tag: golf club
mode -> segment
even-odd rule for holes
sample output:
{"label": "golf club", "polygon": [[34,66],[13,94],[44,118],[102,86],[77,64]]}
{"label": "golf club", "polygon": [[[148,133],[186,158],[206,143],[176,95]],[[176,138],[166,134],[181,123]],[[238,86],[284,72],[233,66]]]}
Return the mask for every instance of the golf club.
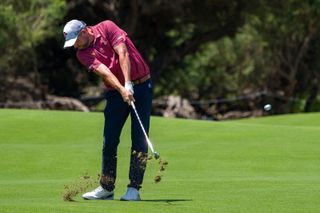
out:
{"label": "golf club", "polygon": [[135,105],[133,101],[131,101],[131,105],[138,120],[141,128],[143,132],[146,139],[147,143],[151,150],[153,155],[156,158],[154,159],[158,159],[161,156],[154,150],[153,146],[146,133],[145,128],[144,128],[140,118],[136,109]]}

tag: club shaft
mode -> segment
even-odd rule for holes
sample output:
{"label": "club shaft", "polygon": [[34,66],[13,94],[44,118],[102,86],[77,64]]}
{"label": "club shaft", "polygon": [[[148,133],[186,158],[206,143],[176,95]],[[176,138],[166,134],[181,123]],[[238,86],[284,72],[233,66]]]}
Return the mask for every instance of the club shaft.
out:
{"label": "club shaft", "polygon": [[141,128],[146,139],[147,143],[150,148],[153,154],[154,153],[155,153],[153,146],[150,140],[149,139],[149,138],[141,121],[140,116],[139,116],[135,106],[134,102],[131,102],[131,105],[137,118]]}

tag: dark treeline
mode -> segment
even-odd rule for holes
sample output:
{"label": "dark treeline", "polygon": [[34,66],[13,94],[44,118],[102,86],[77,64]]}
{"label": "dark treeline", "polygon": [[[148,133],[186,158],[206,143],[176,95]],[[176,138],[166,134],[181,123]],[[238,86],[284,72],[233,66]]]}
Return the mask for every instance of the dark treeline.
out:
{"label": "dark treeline", "polygon": [[[62,49],[63,43],[62,29],[66,21],[73,19],[80,19],[91,25],[109,18],[126,30],[152,69],[152,77],[155,84],[155,97],[171,94],[178,95],[189,100],[193,103],[209,103],[197,106],[197,110],[207,114],[235,110],[258,110],[264,103],[271,103],[276,113],[311,111],[319,111],[320,107],[319,85],[320,77],[319,47],[320,43],[319,34],[320,0],[314,0],[251,0],[231,0],[227,1],[217,0],[198,1],[194,0],[178,0],[174,1],[164,0],[151,1],[135,0],[128,1],[122,0],[46,0],[3,0],[0,6],[0,93],[0,103],[46,99],[47,94],[80,98],[86,95],[93,95],[100,83],[96,76],[87,72],[78,62],[75,57],[75,50],[71,49],[66,50]],[[247,96],[260,93],[255,98],[232,102],[220,102],[216,100]]]}

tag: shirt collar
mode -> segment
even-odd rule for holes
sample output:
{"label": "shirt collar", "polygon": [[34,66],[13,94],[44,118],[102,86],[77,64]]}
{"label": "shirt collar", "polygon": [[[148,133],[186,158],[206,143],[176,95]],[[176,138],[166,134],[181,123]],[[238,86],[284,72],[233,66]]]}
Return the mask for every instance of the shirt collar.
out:
{"label": "shirt collar", "polygon": [[93,32],[94,37],[93,41],[91,45],[94,45],[95,44],[97,39],[100,37],[101,37],[101,35],[99,31],[98,30],[97,31],[95,27],[90,27],[90,28]]}

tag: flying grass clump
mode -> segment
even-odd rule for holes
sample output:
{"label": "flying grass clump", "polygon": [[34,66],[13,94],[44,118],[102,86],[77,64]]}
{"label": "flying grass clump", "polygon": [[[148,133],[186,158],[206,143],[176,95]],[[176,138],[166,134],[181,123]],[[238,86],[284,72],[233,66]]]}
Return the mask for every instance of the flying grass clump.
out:
{"label": "flying grass clump", "polygon": [[99,183],[100,176],[98,173],[98,177],[97,179],[90,177],[86,172],[86,174],[82,176],[77,180],[76,180],[69,184],[64,186],[64,190],[63,199],[65,201],[74,201],[74,197],[78,195],[80,193],[84,193],[87,189],[96,185]]}
{"label": "flying grass clump", "polygon": [[140,162],[141,166],[140,168],[144,170],[146,167],[147,161],[152,161],[150,160],[155,159],[159,166],[157,170],[156,174],[154,178],[154,182],[157,183],[158,183],[162,180],[163,174],[164,170],[165,171],[168,164],[168,162],[160,158],[156,158],[152,155],[149,155],[149,156],[145,153],[134,151],[133,150],[132,155],[137,155],[137,157]]}
{"label": "flying grass clump", "polygon": [[[168,164],[168,161],[164,160],[163,161],[160,157],[159,159],[155,159],[158,161],[159,167],[154,178],[154,182],[157,183],[161,182],[163,176],[163,172],[165,171]],[[152,160],[153,158],[153,156],[149,156],[148,159],[148,160]]]}
{"label": "flying grass clump", "polygon": [[154,179],[155,184],[156,183],[159,183],[162,179],[163,174],[162,174],[166,169],[167,164],[168,166],[168,162],[164,160],[163,161],[160,157],[160,159],[158,159],[159,168],[157,173]]}

